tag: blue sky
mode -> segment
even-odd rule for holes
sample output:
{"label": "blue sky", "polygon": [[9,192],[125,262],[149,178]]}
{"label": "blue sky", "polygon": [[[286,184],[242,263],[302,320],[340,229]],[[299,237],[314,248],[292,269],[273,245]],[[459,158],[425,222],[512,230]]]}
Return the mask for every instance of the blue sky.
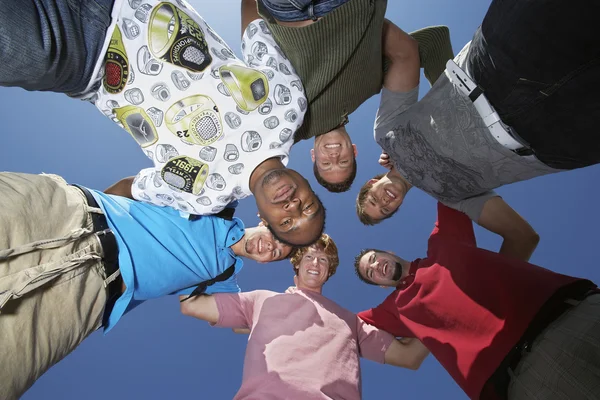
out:
{"label": "blue sky", "polygon": [[[96,332],[75,351],[41,378],[23,399],[73,399],[138,398],[151,399],[180,398],[231,399],[239,387],[247,337],[223,329],[211,328],[204,322],[180,315],[176,298],[169,297],[147,302],[124,317],[108,336]],[[57,173],[71,182],[101,189],[148,166],[149,161],[129,135],[89,104],[51,93],[30,93],[20,89],[0,88],[0,115],[2,135],[0,170],[36,173]],[[391,250],[408,259],[424,256],[427,239],[435,220],[435,201],[414,188],[398,215],[376,227],[363,227],[355,216],[354,201],[361,184],[383,169],[376,163],[380,150],[372,137],[372,125],[380,96],[374,96],[351,115],[348,129],[358,147],[359,170],[355,185],[348,193],[333,195],[318,186],[313,178],[309,154],[312,142],[299,143],[292,150],[290,166],[307,176],[328,208],[327,230],[338,243],[341,263],[335,276],[325,285],[324,294],[354,312],[379,304],[390,291],[364,285],[353,275],[352,260],[362,247],[375,247]],[[600,272],[596,256],[599,236],[595,229],[600,220],[595,207],[599,196],[600,166],[547,176],[501,188],[497,191],[538,231],[542,240],[531,261],[557,272],[586,277],[600,283]],[[417,372],[363,361],[363,398],[368,399],[398,398],[413,399],[462,399],[467,397],[431,355]],[[387,17],[408,32],[429,25],[445,24],[450,27],[455,54],[469,40],[485,14],[490,1],[474,0],[389,0]],[[239,0],[191,0],[192,5],[234,49],[239,49]],[[292,283],[293,272],[288,261],[262,266],[248,261],[239,279],[244,291],[262,288],[283,291]],[[237,214],[249,225],[257,222],[254,200],[243,200]],[[498,237],[477,228],[479,246],[497,251],[500,242]],[[423,78],[421,96],[429,88]]]}

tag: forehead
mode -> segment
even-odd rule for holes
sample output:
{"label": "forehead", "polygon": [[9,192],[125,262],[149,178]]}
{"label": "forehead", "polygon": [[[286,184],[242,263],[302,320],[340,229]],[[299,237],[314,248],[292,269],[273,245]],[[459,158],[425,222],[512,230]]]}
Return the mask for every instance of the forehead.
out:
{"label": "forehead", "polygon": [[308,248],[304,254],[305,256],[307,255],[311,255],[315,257],[317,257],[326,256],[326,255],[325,251],[321,248],[314,245]]}
{"label": "forehead", "polygon": [[372,251],[369,251],[362,256],[359,262],[359,265],[362,267],[366,267],[369,263],[369,258],[376,252],[371,250]]}

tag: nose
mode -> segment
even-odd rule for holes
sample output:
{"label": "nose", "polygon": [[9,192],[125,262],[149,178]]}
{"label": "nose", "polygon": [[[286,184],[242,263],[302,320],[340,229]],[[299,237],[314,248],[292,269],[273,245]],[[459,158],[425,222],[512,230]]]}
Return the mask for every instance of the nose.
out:
{"label": "nose", "polygon": [[379,266],[379,264],[378,260],[375,260],[374,262],[370,264],[370,268],[374,270],[375,271],[377,271]]}
{"label": "nose", "polygon": [[299,210],[300,206],[300,199],[296,197],[291,199],[285,204],[284,209],[291,212]]}

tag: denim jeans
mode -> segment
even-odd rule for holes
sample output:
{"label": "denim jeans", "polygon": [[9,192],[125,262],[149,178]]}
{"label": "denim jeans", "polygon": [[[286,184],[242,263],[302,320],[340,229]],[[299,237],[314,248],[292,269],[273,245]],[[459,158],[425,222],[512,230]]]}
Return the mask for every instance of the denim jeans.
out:
{"label": "denim jeans", "polygon": [[600,112],[600,36],[597,31],[600,24],[600,3],[583,0],[494,0],[490,6],[482,25],[475,34],[469,51],[468,68],[473,78],[485,91],[486,95],[505,123],[513,127],[521,138],[528,142],[538,159],[553,168],[568,169],[583,167],[600,162],[600,134],[597,123]]}
{"label": "denim jeans", "polygon": [[106,31],[111,22],[111,13],[114,0],[2,0],[0,11],[0,86],[18,86],[28,90],[51,91],[69,93],[81,92],[89,82],[104,42]]}
{"label": "denim jeans", "polygon": [[327,14],[350,0],[258,0],[264,5],[275,19],[286,22],[293,21],[299,21],[312,19],[314,20]]}

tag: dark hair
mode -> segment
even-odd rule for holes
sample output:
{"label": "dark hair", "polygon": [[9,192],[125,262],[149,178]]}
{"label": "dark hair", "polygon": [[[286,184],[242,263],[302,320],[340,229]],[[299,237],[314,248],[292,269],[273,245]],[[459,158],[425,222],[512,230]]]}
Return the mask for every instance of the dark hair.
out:
{"label": "dark hair", "polygon": [[363,249],[355,258],[354,262],[355,272],[359,279],[363,282],[371,285],[375,285],[377,284],[373,282],[368,279],[361,274],[359,268],[361,258],[367,253],[372,251],[376,252],[380,252],[381,251],[376,249],[370,248],[366,249]]}
{"label": "dark hair", "polygon": [[[380,219],[375,219],[366,214],[364,207],[367,195],[374,184],[367,181],[361,188],[358,194],[356,201],[356,209],[357,215],[361,223],[371,226],[375,225],[381,222],[386,219],[391,218],[398,211],[400,207],[399,207],[388,215]],[[379,174],[371,179],[379,179],[383,178],[387,174]]]}
{"label": "dark hair", "polygon": [[320,230],[317,235],[314,239],[307,243],[301,244],[295,244],[288,241],[280,237],[275,231],[269,223],[267,227],[275,239],[284,244],[297,248],[309,246],[313,244],[318,241],[321,237],[323,233],[325,228],[326,214],[326,209],[322,202],[316,193],[313,192],[320,206],[319,213],[323,213],[323,223]]}
{"label": "dark hair", "polygon": [[353,154],[353,163],[351,173],[348,178],[341,182],[337,183],[330,183],[324,180],[324,179],[320,174],[318,170],[316,162],[313,165],[313,172],[316,179],[319,184],[330,192],[337,193],[345,192],[349,190],[351,186],[355,179],[357,171],[357,163],[356,159]]}

